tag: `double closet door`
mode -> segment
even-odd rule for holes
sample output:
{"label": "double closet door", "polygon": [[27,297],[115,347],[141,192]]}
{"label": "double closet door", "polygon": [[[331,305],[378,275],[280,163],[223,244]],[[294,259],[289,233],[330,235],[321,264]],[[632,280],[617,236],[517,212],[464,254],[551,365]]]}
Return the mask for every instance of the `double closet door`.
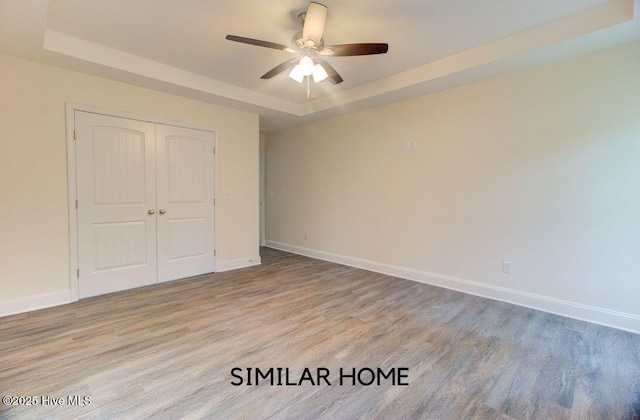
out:
{"label": "double closet door", "polygon": [[78,237],[79,297],[83,298],[211,272],[215,270],[214,243],[214,133],[210,132],[80,111],[74,111],[75,131]]}

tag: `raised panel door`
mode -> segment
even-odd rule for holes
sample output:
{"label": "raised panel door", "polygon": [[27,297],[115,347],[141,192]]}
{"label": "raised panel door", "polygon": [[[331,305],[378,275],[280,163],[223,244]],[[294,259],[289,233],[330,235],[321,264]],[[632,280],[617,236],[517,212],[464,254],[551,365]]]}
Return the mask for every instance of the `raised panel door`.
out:
{"label": "raised panel door", "polygon": [[85,112],[75,111],[76,146],[78,241],[79,297],[83,298],[151,284],[157,282],[156,218],[154,214],[156,201],[155,124]]}

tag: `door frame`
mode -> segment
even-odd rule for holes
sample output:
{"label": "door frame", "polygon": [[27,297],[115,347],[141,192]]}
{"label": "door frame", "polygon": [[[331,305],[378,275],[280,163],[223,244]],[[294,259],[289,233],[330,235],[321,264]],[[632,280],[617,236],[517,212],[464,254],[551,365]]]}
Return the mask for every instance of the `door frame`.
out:
{"label": "door frame", "polygon": [[266,158],[264,150],[260,150],[259,153],[259,209],[260,213],[259,218],[259,226],[260,230],[259,235],[259,246],[264,247],[266,243],[266,230],[265,207],[266,169]]}
{"label": "door frame", "polygon": [[[217,129],[161,118],[102,108],[93,106],[76,104],[67,102],[65,105],[66,109],[67,168],[69,231],[69,272],[70,302],[79,301],[78,249],[78,231],[76,202],[77,198],[77,178],[75,144],[74,134],[75,130],[75,112],[80,111],[108,116],[147,122],[212,132],[214,136],[214,180],[213,184],[214,192],[214,248],[217,248],[218,220],[216,203],[218,187],[218,140]],[[214,255],[214,272],[217,268],[216,259]]]}

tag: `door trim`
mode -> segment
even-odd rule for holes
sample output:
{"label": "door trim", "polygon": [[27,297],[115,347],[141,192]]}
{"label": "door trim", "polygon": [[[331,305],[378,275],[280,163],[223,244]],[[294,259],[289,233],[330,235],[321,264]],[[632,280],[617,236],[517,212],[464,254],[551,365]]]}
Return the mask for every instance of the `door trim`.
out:
{"label": "door trim", "polygon": [[266,159],[265,150],[261,150],[259,153],[259,184],[259,209],[260,213],[259,218],[260,218],[259,223],[260,230],[259,235],[259,244],[261,247],[265,247],[266,229],[265,206],[266,172]]}
{"label": "door trim", "polygon": [[[78,253],[78,232],[76,203],[77,197],[77,186],[76,157],[74,140],[75,124],[74,112],[79,111],[115,117],[168,125],[211,132],[214,134],[214,145],[215,149],[214,160],[214,202],[217,197],[218,185],[218,142],[217,129],[156,117],[143,115],[66,102],[66,111],[67,168],[69,231],[69,276],[70,302],[79,301]],[[214,243],[217,249],[217,235],[218,229],[217,206],[214,206]],[[214,255],[214,270],[217,269],[217,260]]]}

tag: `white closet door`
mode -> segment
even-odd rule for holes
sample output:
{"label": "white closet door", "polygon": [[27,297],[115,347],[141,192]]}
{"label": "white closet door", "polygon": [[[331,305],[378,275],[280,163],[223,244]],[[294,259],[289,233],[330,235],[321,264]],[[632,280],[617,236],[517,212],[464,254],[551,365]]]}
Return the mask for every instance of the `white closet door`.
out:
{"label": "white closet door", "polygon": [[75,111],[78,215],[78,243],[79,297],[82,298],[157,283],[156,209],[155,126],[151,123]]}
{"label": "white closet door", "polygon": [[157,124],[156,129],[157,168],[158,246],[158,282],[167,281],[211,272],[215,271],[214,242],[214,134],[210,132]]}

